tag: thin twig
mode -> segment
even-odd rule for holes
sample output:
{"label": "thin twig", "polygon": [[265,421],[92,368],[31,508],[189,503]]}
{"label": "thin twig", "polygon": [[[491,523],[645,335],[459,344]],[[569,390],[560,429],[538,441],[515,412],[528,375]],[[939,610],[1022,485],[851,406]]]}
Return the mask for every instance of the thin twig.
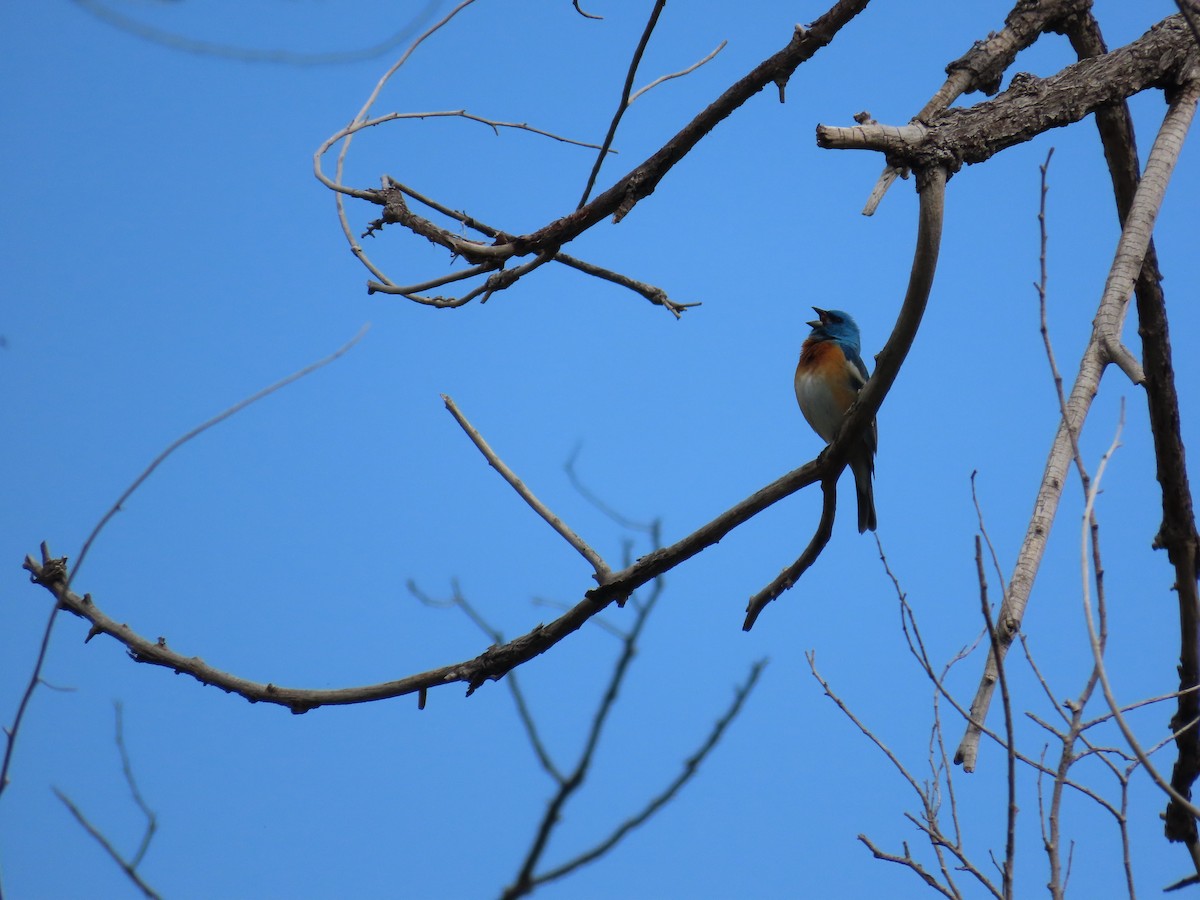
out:
{"label": "thin twig", "polygon": [[94,528],[85,541],[67,580],[68,589],[86,558],[92,545],[108,522],[119,512],[128,500],[160,465],[177,450],[201,434],[255,403],[337,360],[355,346],[369,330],[370,325],[364,325],[354,336],[331,354],[312,363],[242,400],[179,437],[158,455],[122,494]]}
{"label": "thin twig", "polygon": [[[987,584],[980,535],[975,536],[975,559],[980,591],[981,606],[993,652],[997,654],[998,663],[997,672],[1001,691],[1006,733],[1007,780],[1006,851],[1002,869],[1002,889],[1005,900],[1013,900],[1013,876],[1015,860],[1016,802],[1016,771],[1015,732],[1007,676],[1003,663],[999,661],[997,631],[992,615],[987,593]],[[974,484],[972,479],[972,488],[974,493]]]}
{"label": "thin twig", "polygon": [[599,554],[536,497],[532,492],[498,456],[448,395],[443,394],[441,397],[447,409],[491,465],[531,508],[592,565],[595,580],[600,584],[605,583],[613,573]]}
{"label": "thin twig", "polygon": [[64,793],[56,787],[52,789],[78,822],[101,846],[108,854],[121,868],[137,888],[142,891],[144,896],[153,900],[161,900],[161,896],[150,886],[143,879],[133,866],[123,858],[120,853],[100,830],[90,822],[74,802]]}
{"label": "thin twig", "polygon": [[121,760],[123,773],[133,799],[146,818],[146,827],[142,840],[129,865],[135,869],[139,866],[149,848],[150,843],[157,829],[157,816],[146,802],[137,785],[124,738],[123,719],[123,706],[118,700],[114,703],[115,721],[115,740]]}
{"label": "thin twig", "polygon": [[434,13],[440,4],[440,0],[427,0],[425,6],[404,27],[377,44],[357,50],[310,53],[286,50],[271,50],[247,48],[201,40],[157,28],[122,14],[95,0],[72,0],[79,6],[97,18],[120,30],[139,38],[178,51],[242,62],[280,64],[304,67],[347,64],[377,57],[403,43]]}
{"label": "thin twig", "polygon": [[[49,642],[58,613],[63,607],[61,596],[71,596],[70,586],[100,532],[159,465],[178,449],[200,434],[256,402],[332,362],[347,352],[365,335],[370,325],[365,325],[354,337],[332,354],[313,363],[241,401],[183,435],[162,451],[122,494],[96,525],[83,544],[74,567],[68,571],[65,558],[53,567],[48,545],[42,543],[42,575],[38,575],[27,565],[33,561],[27,556],[26,566],[34,580],[47,586],[54,585],[51,589],[59,598],[51,610],[44,629],[32,673],[17,709],[12,726],[5,729],[6,743],[3,761],[0,765],[0,795],[6,787],[17,737],[34,690],[40,681],[48,650]],[[49,565],[53,572],[44,571]]]}
{"label": "thin twig", "polygon": [[[665,290],[559,251],[554,256],[554,261],[593,276],[621,286],[640,294],[652,303],[663,307],[677,319],[689,308],[700,306],[701,302],[681,303],[670,300]],[[448,207],[389,176],[384,176],[385,189],[392,188],[458,222],[504,244],[509,238],[499,230],[471,216]],[[368,282],[370,290],[385,291],[389,293],[405,293],[401,288]],[[455,253],[460,254],[469,249],[456,238],[456,242],[442,244]],[[388,221],[382,218],[369,223],[368,233],[378,232]],[[481,272],[500,265],[501,260],[491,260],[480,267]],[[430,239],[440,243],[440,231],[434,225],[435,231],[429,234]],[[486,245],[471,244],[469,253],[481,252]],[[426,289],[418,285],[414,289]]]}
{"label": "thin twig", "polygon": [[[1088,557],[1085,549],[1081,560],[1084,610],[1091,645],[1101,688],[1114,719],[1129,746],[1147,773],[1159,788],[1192,816],[1200,819],[1200,810],[1176,790],[1155,768],[1126,721],[1117,702],[1103,662],[1103,652],[1092,609],[1089,586],[1088,567]],[[1097,497],[1102,476],[1112,455],[1120,445],[1120,436],[1124,422],[1123,402],[1121,416],[1112,444],[1102,457],[1087,498],[1084,518],[1082,540],[1086,548],[1088,536],[1089,522]]]}
{"label": "thin twig", "polygon": [[910,854],[907,849],[903,857],[888,853],[880,849],[864,834],[858,834],[857,839],[865,845],[872,853],[875,858],[899,864],[909,868],[921,878],[927,886],[944,896],[953,900],[958,896],[940,883],[916,860]]}
{"label": "thin twig", "polygon": [[[523,693],[516,672],[509,674],[506,681],[527,737],[540,764],[553,780],[561,784],[566,780],[549,752]],[[452,580],[452,594],[449,600],[437,600],[420,589],[414,580],[408,579],[407,586],[410,592],[424,605],[435,608],[458,608],[481,630],[497,644],[505,642],[502,633],[488,622],[463,595],[457,580]]]}
{"label": "thin twig", "polygon": [[157,827],[157,816],[146,802],[137,785],[124,739],[123,728],[123,710],[120,702],[114,702],[115,722],[115,741],[121,760],[124,776],[134,801],[146,818],[146,828],[138,848],[133,857],[127,860],[97,827],[90,822],[68,796],[57,787],[53,788],[54,792],[67,807],[77,821],[102,847],[146,897],[158,900],[159,894],[144,881],[137,871],[148,849]]}
{"label": "thin twig", "polygon": [[639,813],[622,823],[610,836],[590,850],[553,869],[535,876],[534,884],[543,884],[562,877],[597,858],[607,852],[629,833],[646,821],[674,797],[698,772],[699,767],[715,747],[728,727],[740,712],[750,693],[756,685],[762,670],[766,663],[765,658],[753,664],[745,681],[736,689],[734,699],[730,706],[714,725],[707,738],[697,751],[685,761],[681,772],[662,792],[650,800]]}
{"label": "thin twig", "polygon": [[643,94],[662,83],[689,74],[710,61],[724,49],[729,41],[723,40],[716,48],[704,57],[686,68],[676,72],[658,77],[646,85],[631,94],[627,101],[627,105],[631,105]]}
{"label": "thin twig", "polygon": [[811,539],[797,560],[787,567],[766,586],[750,598],[742,628],[745,632],[750,630],[766,605],[791,588],[820,555],[830,540],[836,512],[836,502],[837,482],[835,477],[822,481],[823,504],[820,517]]}
{"label": "thin twig", "polygon": [[[970,722],[970,712],[959,703],[945,686],[945,677],[935,671],[919,629],[915,615],[897,579],[892,572],[881,550],[881,558],[887,572],[895,587],[900,607],[903,633],[907,641],[910,653],[933,686],[938,696],[946,701],[964,721]],[[1067,779],[1063,783],[1091,799],[1115,817],[1120,819],[1120,813],[1112,804],[1083,784]],[[1048,768],[1018,750],[1015,758],[1035,770],[1053,776],[1055,771]],[[1007,747],[1007,741],[981,723],[976,723],[981,726],[981,733],[1002,748]],[[959,651],[946,667],[945,672],[956,662],[966,657],[974,648],[974,644]],[[976,641],[976,645],[986,631],[982,630]]]}
{"label": "thin twig", "polygon": [[[905,816],[928,837],[932,845],[945,847],[957,860],[960,867],[969,872],[996,897],[1001,897],[1000,893],[982,871],[972,864],[965,854],[960,843],[948,840],[941,832],[934,815],[934,808],[930,795],[908,770],[891,749],[867,726],[853,712],[845,702],[832,689],[826,680],[820,675],[815,666],[815,652],[807,651],[805,655],[813,676],[821,686],[824,692],[857,728],[884,753],[894,767],[915,791],[926,809],[927,821],[922,823],[910,814]],[[925,870],[916,868],[912,863],[905,862],[925,878]],[[858,838],[869,846],[873,847],[861,834]],[[906,847],[905,860],[913,860]],[[897,862],[905,861],[891,856],[885,858]]]}
{"label": "thin twig", "polygon": [[582,209],[586,204],[594,186],[608,149],[611,145],[621,119],[629,106],[633,81],[647,45],[667,0],[656,0],[628,68],[619,104],[610,123],[609,128],[593,166],[581,197],[576,209]]}
{"label": "thin twig", "polygon": [[564,464],[564,470],[573,488],[591,505],[617,524],[626,529],[650,534],[655,543],[654,549],[659,549],[659,545],[653,537],[660,531],[661,523],[657,519],[650,522],[641,522],[629,518],[613,508],[599,497],[583,481],[576,469],[576,463],[582,449],[582,443],[578,443],[572,451]]}
{"label": "thin twig", "polygon": [[614,666],[605,691],[595,712],[582,750],[574,768],[569,775],[559,781],[558,789],[550,801],[536,831],[534,838],[514,882],[502,895],[506,900],[523,896],[531,891],[537,882],[535,871],[547,846],[551,833],[560,820],[562,809],[587,778],[595,753],[613,707],[637,650],[637,643],[645,623],[661,595],[663,581],[658,579],[648,601],[638,608],[632,628],[622,643],[622,650]]}

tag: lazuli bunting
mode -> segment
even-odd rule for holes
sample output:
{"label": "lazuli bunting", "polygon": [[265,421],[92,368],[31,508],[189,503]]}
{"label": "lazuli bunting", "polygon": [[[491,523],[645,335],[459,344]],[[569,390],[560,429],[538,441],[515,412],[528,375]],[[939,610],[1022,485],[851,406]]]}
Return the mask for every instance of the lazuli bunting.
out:
{"label": "lazuli bunting", "polygon": [[[803,344],[794,382],[796,397],[804,417],[816,433],[828,443],[832,441],[844,416],[869,376],[860,354],[860,332],[853,318],[845,312],[813,307],[819,319],[807,323],[813,330]],[[876,514],[874,506],[872,481],[877,440],[876,425],[872,422],[871,427],[863,433],[849,453],[848,463],[854,475],[858,502],[858,531],[876,530]]]}

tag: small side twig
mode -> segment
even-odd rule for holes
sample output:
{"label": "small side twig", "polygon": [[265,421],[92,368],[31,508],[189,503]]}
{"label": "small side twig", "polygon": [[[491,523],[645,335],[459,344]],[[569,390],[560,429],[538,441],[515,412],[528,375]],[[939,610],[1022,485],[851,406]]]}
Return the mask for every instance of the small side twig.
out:
{"label": "small side twig", "polygon": [[630,97],[633,81],[645,50],[667,0],[656,0],[628,68],[622,91],[621,99],[611,121],[600,151],[594,164],[576,209],[581,209],[586,205],[606,155],[606,150],[610,147],[621,119],[631,103]]}
{"label": "small side twig", "polygon": [[980,592],[981,607],[993,653],[997,655],[997,671],[1001,692],[1004,713],[1007,744],[1006,750],[1007,764],[1006,781],[1007,785],[1006,849],[1002,867],[1002,890],[1005,900],[1011,900],[1013,893],[1013,873],[1015,860],[1016,806],[1016,771],[1015,732],[1007,677],[1004,666],[999,656],[997,630],[994,622],[988,597],[986,575],[984,567],[981,537],[975,536],[975,559]]}
{"label": "small side twig", "polygon": [[763,589],[750,598],[742,628],[747,632],[751,630],[759,615],[768,603],[776,599],[785,591],[791,588],[799,578],[816,560],[829,542],[836,513],[836,478],[826,478],[821,484],[823,495],[822,511],[818,524],[810,541],[798,559],[784,570]]}
{"label": "small side twig", "polygon": [[532,492],[500,458],[459,410],[452,398],[444,394],[440,396],[448,410],[489,463],[532,509],[592,565],[596,581],[603,585],[613,573],[600,555],[536,497]]}
{"label": "small side twig", "polygon": [[685,68],[676,72],[660,76],[636,91],[628,98],[627,105],[631,104],[644,94],[655,87],[667,81],[687,75],[709,62],[727,46],[728,40],[722,40],[720,44],[711,52],[696,62]]}
{"label": "small side twig", "polygon": [[137,785],[124,739],[122,706],[118,701],[114,704],[115,716],[115,741],[121,760],[123,773],[133,800],[146,818],[146,827],[138,848],[130,859],[126,859],[97,826],[90,822],[75,803],[57,787],[52,789],[78,822],[101,846],[118,865],[135,886],[149,899],[160,900],[160,895],[144,881],[138,871],[157,828],[157,816],[146,802]]}

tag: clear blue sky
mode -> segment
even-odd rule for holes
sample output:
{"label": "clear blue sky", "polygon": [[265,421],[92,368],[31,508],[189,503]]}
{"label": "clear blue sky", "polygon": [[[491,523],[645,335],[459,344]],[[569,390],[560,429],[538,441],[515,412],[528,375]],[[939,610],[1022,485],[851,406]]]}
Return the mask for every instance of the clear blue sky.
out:
{"label": "clear blue sky", "polygon": [[[904,124],[942,82],[944,65],[1002,24],[1008,2],[977,3],[875,4],[791,80],[785,105],[765,91],[721,125],[621,225],[601,224],[567,250],[704,304],[679,321],[621,288],[551,267],[484,304],[444,312],[364,291],[367,274],[346,249],[329,192],[311,176],[312,150],[351,119],[399,49],[354,63],[306,67],[222,59],[158,45],[113,28],[74,3],[7,4],[0,12],[0,71],[5,82],[0,441],[0,719],[9,723],[35,656],[48,598],[18,567],[42,540],[72,558],[103,512],[173,438],[252,392],[335,349],[369,320],[373,329],[348,356],[205,434],[168,460],[107,528],[74,583],[120,622],[243,677],[308,688],[367,684],[475,656],[488,642],[465,618],[417,605],[404,583],[444,596],[452,581],[510,637],[556,614],[531,602],[575,603],[590,583],[588,568],[484,463],[438,400],[449,393],[502,456],[553,509],[614,563],[627,536],[579,496],[561,469],[574,447],[589,486],[630,518],[659,518],[674,541],[821,449],[794,406],[792,370],[812,304],[854,312],[869,360],[888,336],[907,278],[917,209],[911,182],[897,184],[873,219],[858,214],[883,163],[873,155],[816,149],[815,124],[846,124],[863,108],[883,123]],[[412,698],[293,716],[130,661],[118,645],[64,616],[54,632],[45,678],[26,720],[0,813],[0,867],[12,898],[136,895],[50,791],[62,788],[128,853],[141,833],[113,742],[113,699],[124,702],[127,748],[160,827],[141,872],[166,897],[490,897],[511,880],[552,789],[529,749],[504,684],[435,690],[421,713]],[[799,554],[819,515],[812,489],[779,504],[670,576],[587,786],[569,808],[545,860],[550,866],[590,847],[676,775],[757,658],[771,661],[740,718],[681,797],[609,855],[539,897],[927,897],[912,873],[873,860],[854,836],[930,854],[903,814],[917,798],[813,682],[803,653],[919,777],[927,775],[931,688],[903,646],[895,594],[872,541],[843,514],[824,557],[744,635],[745,600]],[[943,256],[924,326],[879,419],[878,536],[940,661],[979,633],[971,473],[1007,578],[1059,416],[1037,326],[1037,169],[1051,146],[1049,321],[1063,374],[1073,376],[1119,235],[1098,138],[1090,120],[958,173],[949,184]],[[477,3],[411,58],[375,111],[462,109],[591,141],[603,137],[649,4],[591,2],[604,21],[583,20],[568,3]],[[1082,440],[1092,465],[1111,441],[1124,398],[1126,427],[1100,502],[1117,692],[1123,703],[1175,689],[1177,611],[1165,554],[1149,550],[1160,515],[1143,391],[1109,371]],[[386,173],[512,233],[530,230],[572,209],[592,163],[592,152],[458,120],[390,124],[356,140],[346,180],[370,188]],[[668,4],[637,81],[680,69],[729,40],[712,64],[641,97],[626,116],[600,187],[636,165],[824,4]],[[231,5],[110,1],[110,8],[190,39],[253,49],[354,50],[396,32],[426,4],[283,2]],[[1079,596],[1079,491],[1072,481],[1023,627],[1057,697],[1078,694],[1090,665]],[[1200,439],[1196,229],[1200,160],[1194,140],[1182,157],[1156,233],[1169,304],[1186,442]],[[590,626],[520,671],[532,708],[562,766],[576,753],[618,643]],[[1094,805],[1071,796],[1064,814],[1078,896],[1106,896],[1121,879],[1115,826]],[[1003,851],[1003,756],[986,742],[977,775],[954,774],[968,847],[980,866]],[[1135,873],[1145,895],[1186,874],[1185,852],[1162,841],[1159,794],[1138,775],[1130,808]],[[446,256],[392,228],[366,246],[397,281],[446,272]],[[1034,896],[1046,881],[1032,776],[1023,770],[1017,893]],[[1133,40],[1175,6],[1096,0],[1111,47]],[[1066,39],[1048,36],[1014,68],[1049,75],[1072,60]],[[1054,712],[1016,653],[1011,670],[1016,707],[1049,719]],[[1133,102],[1144,159],[1165,106],[1155,93]],[[1166,737],[1171,707],[1159,705],[1133,717],[1147,745]],[[983,662],[978,651],[949,680],[968,702]],[[1111,799],[1117,787],[1094,761],[1077,775]],[[1017,741],[1036,757],[1046,734],[1022,718]],[[378,211],[350,204],[359,231]]]}

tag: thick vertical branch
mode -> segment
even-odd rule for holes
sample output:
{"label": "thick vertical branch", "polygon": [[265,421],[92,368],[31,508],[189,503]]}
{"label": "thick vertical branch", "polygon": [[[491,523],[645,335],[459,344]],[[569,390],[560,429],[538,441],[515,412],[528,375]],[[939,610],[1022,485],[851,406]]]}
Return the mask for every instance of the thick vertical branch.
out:
{"label": "thick vertical branch", "polygon": [[[1095,320],[1092,336],[1086,349],[1067,404],[1067,411],[1054,439],[1027,532],[998,618],[999,655],[1004,656],[1017,634],[1057,510],[1072,453],[1070,432],[1080,433],[1107,364],[1114,360],[1109,348],[1121,330],[1130,297],[1147,252],[1154,222],[1179,151],[1195,110],[1200,81],[1191,81],[1175,98],[1159,132],[1125,224]],[[996,686],[996,655],[990,652],[985,671],[970,710],[972,718],[954,759],[969,772],[975,768],[981,726]]]}
{"label": "thick vertical branch", "polygon": [[[1180,696],[1171,727],[1176,736],[1178,755],[1170,785],[1183,796],[1191,797],[1191,787],[1200,775],[1200,738],[1195,727],[1183,727],[1200,717],[1200,697],[1195,689],[1200,683],[1200,600],[1197,589],[1198,550],[1200,546],[1186,464],[1165,303],[1155,249],[1151,241],[1135,288],[1150,424],[1155,448],[1157,475],[1162,491],[1163,519],[1154,546],[1166,549],[1174,572],[1180,612]],[[1131,114],[1125,103],[1096,112],[1096,120],[1112,181],[1119,219],[1124,226],[1139,182],[1139,167]],[[1090,15],[1075,22],[1067,34],[1080,58],[1101,55],[1107,51],[1096,21]],[[1198,845],[1196,821],[1171,800],[1165,814],[1165,832],[1168,839]]]}

